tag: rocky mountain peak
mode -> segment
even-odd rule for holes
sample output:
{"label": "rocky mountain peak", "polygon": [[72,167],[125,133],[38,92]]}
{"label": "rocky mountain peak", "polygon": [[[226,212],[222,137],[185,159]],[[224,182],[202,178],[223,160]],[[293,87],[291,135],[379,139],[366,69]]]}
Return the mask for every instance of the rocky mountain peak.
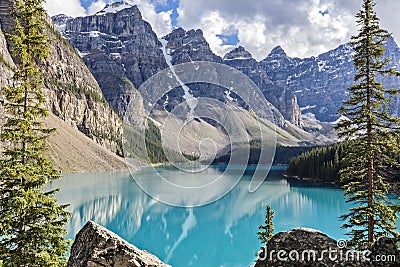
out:
{"label": "rocky mountain peak", "polygon": [[179,29],[174,29],[171,33],[163,37],[162,39],[169,41],[180,41],[175,45],[179,46],[186,45],[192,43],[193,41],[197,41],[199,43],[205,44],[209,47],[208,43],[204,37],[203,32],[202,30],[198,29],[196,30],[192,29],[188,31],[187,31],[181,28],[177,28]]}
{"label": "rocky mountain peak", "polygon": [[213,53],[206,39],[204,38],[203,31],[199,29],[196,30],[192,29],[186,32],[183,28],[178,28],[171,33],[161,38],[167,41],[168,54],[172,57],[172,64],[179,64],[192,61],[203,61],[222,62],[221,58]]}
{"label": "rocky mountain peak", "polygon": [[124,114],[126,106],[130,99],[137,93],[136,89],[146,80],[159,71],[167,67],[167,65],[161,49],[161,44],[156,34],[149,23],[143,19],[140,11],[137,6],[133,6],[124,2],[117,2],[108,5],[102,10],[94,15],[74,18],[67,20],[64,30],[61,31],[62,35],[69,41],[78,52],[97,80],[107,100],[120,114]]}
{"label": "rocky mountain peak", "polygon": [[186,33],[186,32],[183,28],[179,27],[179,28],[173,30],[172,32],[162,38],[168,41],[171,39],[178,38],[182,38]]}
{"label": "rocky mountain peak", "polygon": [[73,18],[69,16],[64,14],[58,14],[60,15],[56,15],[52,17],[53,22],[56,24],[64,24],[69,20]]}
{"label": "rocky mountain peak", "polygon": [[244,60],[253,59],[253,58],[250,52],[247,51],[244,47],[240,46],[227,53],[224,57],[224,60]]}
{"label": "rocky mountain peak", "polygon": [[122,1],[118,2],[116,2],[108,4],[100,11],[95,14],[98,15],[104,15],[108,13],[116,13],[125,9],[136,7],[139,12],[139,8],[138,10],[137,6],[134,6],[126,2]]}
{"label": "rocky mountain peak", "polygon": [[[324,122],[334,123],[339,117],[336,113],[344,100],[348,99],[348,95],[345,89],[351,87],[354,83],[354,76],[356,72],[353,61],[354,50],[349,42],[319,55],[301,59],[288,57],[286,55],[280,47],[274,48],[269,56],[262,61],[263,67],[273,83],[289,88],[296,93],[298,102],[303,114],[308,117]],[[388,38],[385,44],[385,55],[390,61],[388,67],[400,68],[400,49],[393,38]],[[398,87],[399,83],[394,77],[381,77],[384,86],[388,88],[394,88]],[[391,114],[400,114],[400,98],[396,97],[391,108]]]}
{"label": "rocky mountain peak", "polygon": [[66,27],[67,22],[73,18],[64,14],[60,14],[52,17],[52,19],[57,30],[60,32],[64,31]]}
{"label": "rocky mountain peak", "polygon": [[287,57],[287,55],[283,48],[280,46],[275,46],[277,47],[273,48],[268,56],[270,58],[282,58]]}

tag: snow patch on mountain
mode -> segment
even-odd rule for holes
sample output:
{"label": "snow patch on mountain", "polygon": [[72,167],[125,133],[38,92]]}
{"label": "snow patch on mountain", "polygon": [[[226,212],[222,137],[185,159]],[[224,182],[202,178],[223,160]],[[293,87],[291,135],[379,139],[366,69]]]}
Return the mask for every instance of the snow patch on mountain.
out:
{"label": "snow patch on mountain", "polygon": [[104,9],[96,13],[96,15],[104,15],[108,13],[116,13],[122,10],[133,7],[133,6],[127,3],[123,2],[118,2],[110,4],[109,5],[108,3]]}
{"label": "snow patch on mountain", "polygon": [[302,114],[302,118],[307,120],[307,119],[312,121],[319,122],[316,118],[315,114],[310,112],[304,114]]}
{"label": "snow patch on mountain", "polygon": [[310,109],[316,108],[316,105],[308,105],[304,107],[300,107],[300,110],[303,111]]}
{"label": "snow patch on mountain", "polygon": [[240,60],[248,60],[252,58],[244,57],[237,57],[235,58],[224,59],[225,61]]}
{"label": "snow patch on mountain", "polygon": [[174,67],[172,63],[172,58],[171,53],[167,47],[168,41],[164,39],[159,39],[159,40],[162,44],[162,51],[173,76],[175,77],[184,91],[184,93],[183,97],[185,100],[190,109],[189,118],[193,118],[194,116],[194,110],[196,107],[198,102],[196,98],[190,93],[190,88],[183,83],[179,77],[175,72]]}
{"label": "snow patch on mountain", "polygon": [[349,120],[349,118],[345,116],[341,115],[336,121],[330,122],[331,125],[337,125],[340,121],[345,120]]}

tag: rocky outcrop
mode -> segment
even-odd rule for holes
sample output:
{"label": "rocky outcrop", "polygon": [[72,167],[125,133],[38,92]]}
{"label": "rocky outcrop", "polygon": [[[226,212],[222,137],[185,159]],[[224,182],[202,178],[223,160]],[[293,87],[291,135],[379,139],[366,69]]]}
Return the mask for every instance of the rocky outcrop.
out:
{"label": "rocky outcrop", "polygon": [[102,267],[106,266],[119,267],[167,267],[170,266],[160,261],[157,257],[130,244],[115,234],[103,227],[89,220],[76,236],[75,241],[72,246],[70,256],[67,267]]}
{"label": "rocky outcrop", "polygon": [[399,266],[400,266],[400,251],[394,239],[386,237],[382,237],[376,241],[373,245],[370,250],[371,252],[371,259],[375,259],[374,263],[370,265],[372,266],[381,267],[394,266],[392,267]]}
{"label": "rocky outcrop", "polygon": [[72,17],[63,14],[59,14],[59,15],[54,16],[51,18],[55,25],[57,30],[60,32],[63,32],[65,30],[67,22],[68,21],[72,19]]}
{"label": "rocky outcrop", "polygon": [[[79,130],[98,143],[110,150],[114,152],[121,150],[122,130],[122,121],[106,101],[97,82],[77,53],[59,34],[50,18],[47,18],[46,25],[48,35],[51,40],[49,55],[43,67],[45,75],[45,86],[44,93],[47,99],[47,106],[50,111],[60,118]],[[11,82],[13,61],[10,55],[10,45],[5,39],[2,33],[0,35],[0,76],[0,86],[6,85]],[[13,2],[12,0],[5,0],[0,2],[0,19],[2,32],[9,31],[12,27],[12,19],[8,14]]]}
{"label": "rocky outcrop", "polygon": [[[387,238],[381,238],[367,251],[357,251],[348,249],[344,240],[337,241],[329,237],[325,234],[316,230],[304,228],[298,228],[285,232],[281,232],[276,234],[267,242],[266,251],[261,252],[260,259],[256,262],[255,267],[274,266],[328,266],[326,267],[338,266],[399,266],[400,262],[400,253],[393,239]],[[377,259],[383,259],[384,256],[386,261],[377,261]]]}
{"label": "rocky outcrop", "polygon": [[246,50],[245,49],[244,47],[240,46],[231,51],[225,55],[223,59],[224,61],[233,60],[250,60],[254,62],[255,61],[252,56],[251,53]]}

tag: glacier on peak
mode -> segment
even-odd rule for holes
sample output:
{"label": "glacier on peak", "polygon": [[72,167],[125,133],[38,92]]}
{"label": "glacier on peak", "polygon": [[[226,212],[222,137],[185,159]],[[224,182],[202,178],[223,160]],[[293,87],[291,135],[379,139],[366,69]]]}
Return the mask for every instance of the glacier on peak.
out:
{"label": "glacier on peak", "polygon": [[116,13],[122,10],[133,7],[131,4],[122,1],[120,2],[116,2],[109,4],[106,5],[105,8],[100,11],[95,14],[97,15],[104,15],[108,13]]}

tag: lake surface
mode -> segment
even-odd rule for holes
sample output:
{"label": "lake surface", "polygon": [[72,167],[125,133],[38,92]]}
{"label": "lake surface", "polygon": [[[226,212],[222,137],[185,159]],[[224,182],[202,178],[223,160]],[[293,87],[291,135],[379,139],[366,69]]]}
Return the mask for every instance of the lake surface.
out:
{"label": "lake surface", "polygon": [[[341,190],[334,188],[312,186],[297,182],[291,183],[284,178],[282,168],[273,167],[263,185],[254,193],[248,192],[251,175],[245,175],[233,190],[219,200],[201,207],[189,208],[174,207],[158,202],[142,191],[130,174],[126,172],[104,173],[84,173],[66,174],[63,179],[51,183],[47,188],[61,188],[61,192],[57,195],[60,203],[71,203],[69,210],[73,213],[67,229],[69,233],[68,237],[73,238],[88,220],[92,220],[113,231],[129,242],[154,254],[162,260],[176,267],[222,267],[248,266],[254,263],[255,255],[260,246],[256,233],[260,224],[264,224],[265,214],[265,205],[270,204],[275,211],[274,222],[276,232],[288,230],[298,227],[314,228],[326,233],[334,239],[345,238],[345,231],[339,228],[342,223],[337,217],[347,212],[350,204],[345,203]],[[158,170],[171,177],[182,176],[183,173],[170,167],[159,167]],[[145,168],[134,175],[150,176],[152,170]],[[195,177],[202,180],[205,174],[194,172]],[[223,171],[216,167],[208,170],[215,173]]]}

